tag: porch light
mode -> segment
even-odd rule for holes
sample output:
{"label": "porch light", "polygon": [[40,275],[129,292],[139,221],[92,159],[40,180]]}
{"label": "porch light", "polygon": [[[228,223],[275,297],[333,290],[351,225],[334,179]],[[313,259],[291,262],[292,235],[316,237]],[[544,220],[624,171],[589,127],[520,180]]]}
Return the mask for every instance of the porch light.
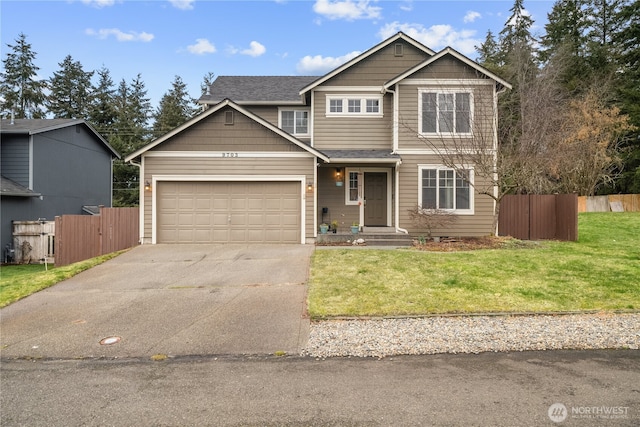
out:
{"label": "porch light", "polygon": [[341,187],[343,184],[343,173],[341,168],[336,168],[335,174],[335,178],[336,186]]}
{"label": "porch light", "polygon": [[313,182],[309,181],[307,185],[307,190],[308,192],[312,192],[313,190]]}
{"label": "porch light", "polygon": [[144,187],[145,191],[150,192],[151,190],[151,183],[147,180],[145,181],[145,185]]}

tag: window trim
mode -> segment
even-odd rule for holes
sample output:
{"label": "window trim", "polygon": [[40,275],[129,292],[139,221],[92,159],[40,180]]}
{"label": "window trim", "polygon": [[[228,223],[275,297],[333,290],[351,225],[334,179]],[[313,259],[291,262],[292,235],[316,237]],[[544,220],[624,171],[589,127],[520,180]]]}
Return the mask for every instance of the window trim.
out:
{"label": "window trim", "polygon": [[[345,172],[344,176],[345,182],[345,205],[359,205],[361,200],[363,189],[363,177],[364,175],[362,170],[358,169],[345,168]],[[357,191],[357,196],[356,200],[350,200],[351,182],[351,172],[357,175],[356,187]]]}
{"label": "window trim", "polygon": [[306,137],[310,136],[310,132],[311,114],[310,109],[298,108],[288,108],[280,107],[278,110],[278,128],[284,130],[282,126],[282,112],[294,112],[294,129],[295,127],[296,113],[300,112],[307,113],[307,133],[291,133],[291,135],[302,137]]}
{"label": "window trim", "polygon": [[[452,136],[469,137],[473,136],[474,118],[474,94],[472,89],[461,89],[449,88],[445,89],[423,88],[418,88],[418,136]],[[438,129],[436,132],[423,132],[423,105],[422,98],[425,93],[436,93],[436,101],[439,94],[454,94],[454,107],[455,105],[455,94],[461,93],[465,93],[469,95],[469,132],[456,132],[455,130],[451,132],[442,132]],[[439,129],[439,118],[440,108],[437,109],[436,125]],[[454,117],[453,122],[455,125],[455,107],[454,108]]]}
{"label": "window trim", "polygon": [[[437,174],[436,175],[436,202],[439,206],[439,199],[440,195],[439,176],[441,170],[456,171],[456,169],[444,166],[445,165],[427,164],[418,164],[418,206],[422,206],[423,202],[422,198],[423,196],[422,179],[424,170],[436,170]],[[473,167],[471,166],[463,168],[469,171],[469,209],[444,209],[437,207],[437,209],[459,215],[474,215],[475,211],[475,193],[474,188],[475,176]],[[453,196],[454,204],[456,199],[455,194],[457,187],[454,187],[454,194]],[[454,183],[458,180],[456,172],[454,175]]]}
{"label": "window trim", "polygon": [[[381,94],[355,94],[336,94],[326,95],[326,117],[383,117],[383,102],[384,96]],[[367,112],[367,102],[372,100],[378,101],[378,112]],[[339,99],[342,103],[342,112],[332,112],[330,108],[332,101],[338,101]],[[349,112],[349,101],[359,100],[359,112]]]}

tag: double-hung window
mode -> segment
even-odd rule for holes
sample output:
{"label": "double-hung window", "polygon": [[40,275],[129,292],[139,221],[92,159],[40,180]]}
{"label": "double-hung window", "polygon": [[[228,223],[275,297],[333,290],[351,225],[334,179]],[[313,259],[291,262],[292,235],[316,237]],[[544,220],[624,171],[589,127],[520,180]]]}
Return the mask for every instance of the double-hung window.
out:
{"label": "double-hung window", "polygon": [[280,128],[285,131],[293,135],[309,135],[308,122],[309,112],[304,110],[280,110]]}
{"label": "double-hung window", "polygon": [[471,133],[473,118],[473,98],[471,92],[455,91],[441,91],[421,90],[419,102],[419,126],[421,134],[450,134],[463,135]]}
{"label": "double-hung window", "polygon": [[440,166],[419,166],[419,196],[418,205],[425,209],[437,209],[451,211],[464,214],[473,214],[473,193],[470,183],[473,183],[473,169],[464,169],[456,170]]}
{"label": "double-hung window", "polygon": [[348,169],[346,171],[346,177],[348,181],[346,188],[346,192],[345,205],[357,205],[359,201],[360,190],[361,180],[361,173],[357,171],[353,171]]}

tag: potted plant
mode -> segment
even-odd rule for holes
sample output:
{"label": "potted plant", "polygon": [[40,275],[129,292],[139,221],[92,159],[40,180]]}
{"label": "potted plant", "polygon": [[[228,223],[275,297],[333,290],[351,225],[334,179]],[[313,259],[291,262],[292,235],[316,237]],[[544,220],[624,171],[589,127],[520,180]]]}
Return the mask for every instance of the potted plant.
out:
{"label": "potted plant", "polygon": [[320,230],[321,234],[326,234],[328,230],[329,226],[325,223],[322,223],[320,226]]}
{"label": "potted plant", "polygon": [[353,222],[351,226],[351,232],[354,234],[358,234],[359,230],[359,223],[357,222]]}
{"label": "potted plant", "polygon": [[332,230],[334,234],[337,233],[338,226],[338,222],[337,220],[333,220],[331,224]]}

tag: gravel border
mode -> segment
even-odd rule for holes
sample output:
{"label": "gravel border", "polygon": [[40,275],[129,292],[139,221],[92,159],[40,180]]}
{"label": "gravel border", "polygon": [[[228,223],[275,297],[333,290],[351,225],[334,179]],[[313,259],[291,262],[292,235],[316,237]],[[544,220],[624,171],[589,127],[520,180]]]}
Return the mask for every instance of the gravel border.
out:
{"label": "gravel border", "polygon": [[325,320],[311,323],[310,336],[302,355],[320,358],[344,356],[383,358],[387,356],[450,353],[469,353],[572,349],[638,349],[640,345],[640,313],[627,314],[598,313],[561,315],[547,314],[520,316],[449,316],[417,318],[403,318],[367,320]]}

